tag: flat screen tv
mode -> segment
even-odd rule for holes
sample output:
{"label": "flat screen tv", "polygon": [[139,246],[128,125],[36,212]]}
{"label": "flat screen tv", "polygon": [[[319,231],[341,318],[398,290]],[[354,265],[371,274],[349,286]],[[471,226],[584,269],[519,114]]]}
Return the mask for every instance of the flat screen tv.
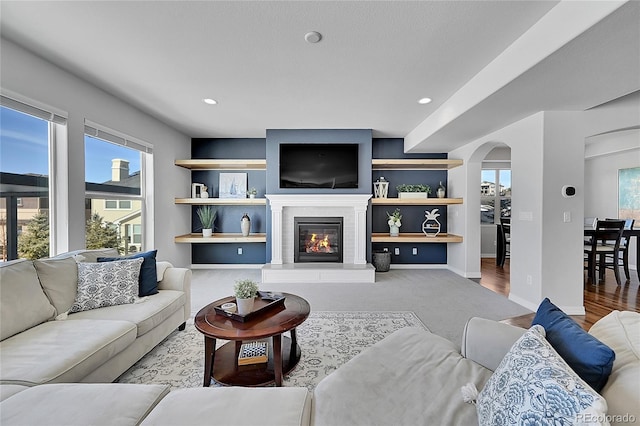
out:
{"label": "flat screen tv", "polygon": [[358,188],[358,144],[318,144],[313,143],[309,144],[280,144],[280,188]]}

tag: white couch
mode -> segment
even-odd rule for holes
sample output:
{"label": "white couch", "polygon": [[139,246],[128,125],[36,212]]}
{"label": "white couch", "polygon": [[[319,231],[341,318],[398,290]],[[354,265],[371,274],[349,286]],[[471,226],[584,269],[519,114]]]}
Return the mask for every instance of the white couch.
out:
{"label": "white couch", "polygon": [[1,335],[0,348],[0,384],[31,386],[53,383],[98,382],[112,382],[178,327],[184,328],[185,321],[190,317],[190,294],[191,270],[183,268],[176,268],[167,262],[157,262],[158,293],[141,299],[136,303],[105,307],[65,315],[59,307],[65,298],[73,300],[78,281],[76,260],[95,262],[98,257],[111,257],[118,254],[113,249],[78,251],[40,261],[18,260],[0,264]]}

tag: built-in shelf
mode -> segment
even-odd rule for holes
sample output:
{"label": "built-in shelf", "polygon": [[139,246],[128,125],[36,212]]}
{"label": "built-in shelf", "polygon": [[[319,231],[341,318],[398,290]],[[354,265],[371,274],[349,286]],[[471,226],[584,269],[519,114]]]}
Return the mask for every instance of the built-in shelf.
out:
{"label": "built-in shelf", "polygon": [[266,159],[184,159],[182,160],[175,160],[175,165],[193,170],[235,170],[239,169],[250,170],[266,170]]}
{"label": "built-in shelf", "polygon": [[463,204],[463,199],[461,198],[372,198],[371,201],[373,205],[446,205]]}
{"label": "built-in shelf", "polygon": [[175,198],[175,204],[202,205],[266,205],[266,198],[243,198],[239,199],[211,198]]}
{"label": "built-in shelf", "polygon": [[174,237],[174,242],[179,243],[213,244],[220,243],[261,243],[266,242],[266,234],[260,233],[251,234],[245,238],[241,233],[215,233],[210,237],[203,237],[201,233],[191,233]]}
{"label": "built-in shelf", "polygon": [[464,160],[458,159],[372,159],[372,169],[377,170],[448,170],[462,165]]}
{"label": "built-in shelf", "polygon": [[383,243],[387,242],[392,243],[460,243],[463,241],[463,237],[458,235],[452,234],[442,233],[434,237],[428,237],[423,233],[402,233],[398,236],[393,237],[388,234],[390,233],[373,233],[371,240],[374,243]]}

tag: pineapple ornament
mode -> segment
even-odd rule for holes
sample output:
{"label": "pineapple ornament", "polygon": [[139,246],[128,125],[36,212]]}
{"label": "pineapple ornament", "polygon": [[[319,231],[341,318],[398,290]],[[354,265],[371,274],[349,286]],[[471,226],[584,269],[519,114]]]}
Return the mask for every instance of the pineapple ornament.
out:
{"label": "pineapple ornament", "polygon": [[428,237],[433,237],[437,236],[440,232],[441,224],[436,218],[441,215],[437,212],[440,210],[436,208],[430,212],[425,210],[425,216],[426,218],[422,224],[422,229],[424,233]]}

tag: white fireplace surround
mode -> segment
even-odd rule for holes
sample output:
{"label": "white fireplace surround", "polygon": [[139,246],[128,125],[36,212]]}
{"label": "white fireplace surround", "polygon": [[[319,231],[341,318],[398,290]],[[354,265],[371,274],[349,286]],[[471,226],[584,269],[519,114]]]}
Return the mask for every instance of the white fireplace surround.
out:
{"label": "white fireplace surround", "polygon": [[[286,281],[310,281],[328,282],[336,279],[363,282],[374,282],[375,270],[366,260],[367,224],[367,210],[371,194],[296,194],[289,195],[274,194],[267,194],[271,213],[271,262],[263,268],[263,282]],[[317,217],[330,216],[343,218],[343,263],[313,264],[294,264],[294,227],[293,220],[295,216]]]}

